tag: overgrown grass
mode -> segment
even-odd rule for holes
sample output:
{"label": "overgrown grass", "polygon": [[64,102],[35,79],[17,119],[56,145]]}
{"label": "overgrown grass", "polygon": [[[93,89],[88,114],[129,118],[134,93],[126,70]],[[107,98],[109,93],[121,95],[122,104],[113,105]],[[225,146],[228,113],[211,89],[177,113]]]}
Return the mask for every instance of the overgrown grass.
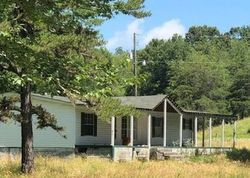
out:
{"label": "overgrown grass", "polygon": [[31,175],[22,175],[19,171],[19,164],[20,158],[18,157],[10,159],[10,157],[0,158],[0,178],[63,178],[65,177],[70,178],[82,178],[97,177],[103,178],[120,177],[124,178],[131,177],[160,177],[158,178],[167,177],[200,177],[204,178],[209,177],[236,177],[245,178],[250,177],[250,165],[235,161],[230,161],[223,155],[217,155],[215,156],[203,156],[193,157],[180,161],[171,160],[165,161],[155,161],[145,162],[135,161],[122,163],[118,163],[102,158],[84,158],[80,157],[70,158],[46,157],[36,157],[36,171]]}
{"label": "overgrown grass", "polygon": [[[217,177],[227,177],[234,178],[232,177],[246,178],[250,177],[249,151],[250,147],[250,135],[248,132],[250,125],[250,118],[239,121],[237,125],[237,148],[248,148],[248,149],[236,149],[226,155],[211,155],[191,157],[181,161],[170,160],[166,161],[156,161],[144,162],[136,161],[121,163],[114,162],[108,159],[100,158],[83,158],[79,156],[70,158],[48,157],[37,156],[35,160],[36,166],[35,172],[31,175],[24,175],[20,173],[20,156],[12,157],[8,156],[4,157],[0,157],[0,178],[65,178],[63,177],[72,178],[83,178],[96,177],[104,178],[119,177],[123,178],[132,177],[155,177],[159,178],[166,177],[183,177],[188,178],[199,177],[203,178],[210,177],[212,178]],[[232,125],[225,125],[225,145],[232,146]],[[220,145],[220,140],[221,128],[216,126],[213,130],[213,146]],[[201,133],[199,133],[199,141],[201,141]],[[208,144],[208,140],[206,140],[206,145]],[[205,138],[209,138],[207,134]]]}
{"label": "overgrown grass", "polygon": [[[237,121],[236,136],[236,144],[237,148],[245,148],[243,147],[250,149],[250,132],[249,134],[250,126],[250,117]],[[212,128],[212,146],[216,146],[217,147],[221,146],[221,132],[222,130],[221,126],[217,126]],[[231,124],[225,124],[225,134],[224,132],[225,140],[225,146],[232,146],[233,136],[233,125]],[[209,136],[209,132],[207,128],[205,131],[205,145],[208,145],[209,139],[208,141]],[[198,145],[201,146],[202,140],[202,134],[201,130],[198,134]]]}

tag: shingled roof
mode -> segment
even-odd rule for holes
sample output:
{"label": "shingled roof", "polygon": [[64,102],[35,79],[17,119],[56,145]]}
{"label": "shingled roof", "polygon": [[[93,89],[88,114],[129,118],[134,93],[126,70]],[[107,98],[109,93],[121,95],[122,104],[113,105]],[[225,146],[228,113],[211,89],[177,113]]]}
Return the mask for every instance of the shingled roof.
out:
{"label": "shingled roof", "polygon": [[115,98],[120,100],[124,105],[129,105],[139,109],[145,109],[152,110],[162,102],[167,96],[168,95],[150,95],[148,96],[131,96],[115,97]]}
{"label": "shingled roof", "polygon": [[[147,110],[153,110],[157,108],[164,100],[165,99],[167,99],[170,104],[176,109],[174,110],[178,110],[177,112],[184,114],[199,116],[222,118],[237,118],[237,116],[216,113],[212,113],[203,111],[197,111],[187,110],[180,107],[170,98],[166,95],[150,95],[146,96],[133,96],[113,97],[120,100],[122,104],[127,105],[129,105],[138,109]],[[71,102],[67,97],[59,96],[55,96],[51,97],[50,95],[43,95],[31,93],[34,97],[38,97],[46,99],[51,99],[57,101],[70,103]],[[86,102],[77,100],[74,104],[79,105],[86,105]],[[6,93],[5,96],[12,95],[17,95],[14,93]]]}

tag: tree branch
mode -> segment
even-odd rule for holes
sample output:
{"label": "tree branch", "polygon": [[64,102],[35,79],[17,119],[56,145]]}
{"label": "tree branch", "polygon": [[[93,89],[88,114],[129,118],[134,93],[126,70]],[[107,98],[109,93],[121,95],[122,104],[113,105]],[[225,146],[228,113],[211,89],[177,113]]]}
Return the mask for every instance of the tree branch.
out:
{"label": "tree branch", "polygon": [[1,53],[0,56],[2,56],[5,61],[5,63],[0,63],[0,71],[4,71],[4,70],[12,72],[18,75],[19,76],[23,75],[22,74],[22,70],[13,63],[5,54]]}
{"label": "tree branch", "polygon": [[4,63],[0,63],[0,72],[2,72],[6,70],[9,70],[9,65]]}
{"label": "tree branch", "polygon": [[12,118],[17,120],[18,122],[20,118],[19,119],[19,114],[14,113],[13,111],[17,111],[17,112],[21,113],[21,108],[15,105],[18,100],[16,97],[6,98],[8,97],[3,97],[3,98],[0,102],[0,122],[5,122],[9,119]]}
{"label": "tree branch", "polygon": [[67,137],[61,133],[64,129],[64,128],[57,125],[57,121],[56,117],[52,114],[48,112],[40,105],[38,106],[32,106],[32,114],[33,114],[37,115],[37,120],[38,120],[37,124],[38,124],[37,128],[40,129],[47,127],[49,127],[53,129],[59,133],[65,138]]}

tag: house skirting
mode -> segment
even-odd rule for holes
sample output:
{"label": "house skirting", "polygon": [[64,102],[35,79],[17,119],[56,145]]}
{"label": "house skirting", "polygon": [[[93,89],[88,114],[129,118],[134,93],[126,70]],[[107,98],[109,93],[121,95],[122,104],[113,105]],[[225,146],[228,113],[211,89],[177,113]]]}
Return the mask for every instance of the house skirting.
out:
{"label": "house skirting", "polygon": [[[182,148],[176,147],[164,147],[154,146],[150,147],[134,146],[127,146],[119,145],[111,147],[112,146],[97,146],[89,145],[91,146],[84,145],[86,146],[77,146],[74,148],[60,148],[52,147],[54,148],[39,147],[35,147],[34,150],[36,154],[46,155],[59,156],[67,156],[77,154],[81,154],[99,156],[112,158],[115,161],[130,161],[134,159],[140,159],[149,160],[153,152],[158,152],[163,154],[168,153],[174,153],[186,156],[202,155],[217,154],[225,153],[233,149],[230,147],[191,147],[187,148],[183,147]],[[17,155],[21,153],[21,147],[0,147],[0,156],[3,155],[9,154],[13,155]]]}
{"label": "house skirting", "polygon": [[150,160],[152,156],[152,154],[156,152],[163,155],[165,154],[174,155],[180,155],[183,157],[193,156],[198,155],[203,155],[218,154],[225,153],[232,150],[232,148],[230,147],[222,147],[224,148],[218,147],[191,147],[187,148],[183,147],[182,148],[176,147],[157,147],[159,146],[151,147],[146,147],[136,146],[132,147],[126,146],[114,146],[113,148],[113,152],[112,157],[114,161],[130,161],[134,159],[137,159]]}
{"label": "house skirting", "polygon": [[[66,156],[73,155],[75,152],[75,148],[56,147],[34,147],[34,150],[35,154],[47,155],[60,156]],[[9,154],[16,155],[21,154],[21,148],[19,147],[0,147],[0,156],[5,154]]]}

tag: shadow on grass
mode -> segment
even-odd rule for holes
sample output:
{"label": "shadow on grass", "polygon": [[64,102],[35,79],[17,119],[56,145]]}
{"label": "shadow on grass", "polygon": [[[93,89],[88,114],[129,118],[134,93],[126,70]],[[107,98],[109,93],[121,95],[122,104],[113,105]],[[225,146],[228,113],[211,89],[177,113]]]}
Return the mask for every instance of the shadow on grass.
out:
{"label": "shadow on grass", "polygon": [[245,163],[250,163],[250,150],[249,150],[245,148],[241,149],[233,149],[232,151],[228,152],[227,153],[227,158],[231,160],[239,161]]}

